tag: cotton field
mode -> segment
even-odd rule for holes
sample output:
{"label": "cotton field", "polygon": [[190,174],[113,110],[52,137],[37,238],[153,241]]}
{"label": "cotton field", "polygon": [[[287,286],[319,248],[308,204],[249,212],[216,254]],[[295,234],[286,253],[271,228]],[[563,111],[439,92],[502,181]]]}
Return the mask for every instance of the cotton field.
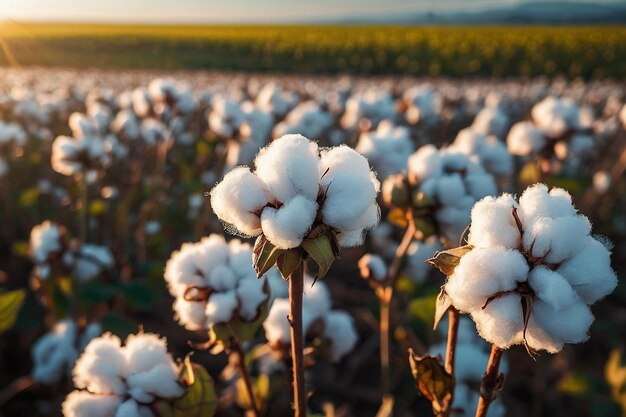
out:
{"label": "cotton field", "polygon": [[0,68],[0,352],[0,416],[130,417],[261,416],[617,416],[626,412],[624,342],[626,289],[621,281],[626,263],[626,84],[608,79],[592,81],[541,78],[501,80],[393,77],[257,75],[196,72],[120,71]]}

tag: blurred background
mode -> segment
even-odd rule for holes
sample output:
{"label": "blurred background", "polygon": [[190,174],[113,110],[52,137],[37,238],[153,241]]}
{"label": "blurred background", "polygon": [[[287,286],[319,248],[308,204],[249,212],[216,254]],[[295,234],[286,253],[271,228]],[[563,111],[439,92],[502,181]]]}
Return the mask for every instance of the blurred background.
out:
{"label": "blurred background", "polygon": [[[80,283],[80,317],[122,337],[142,328],[168,337],[170,350],[179,358],[191,350],[187,341],[204,342],[207,336],[186,331],[175,322],[163,276],[164,263],[181,244],[224,230],[208,204],[208,192],[230,167],[250,163],[259,148],[285,133],[301,133],[325,146],[348,144],[367,156],[381,178],[403,170],[409,155],[423,145],[452,146],[488,167],[489,160],[503,161],[508,168],[490,171],[501,190],[520,194],[526,185],[540,181],[567,189],[594,225],[594,232],[613,241],[613,266],[621,280],[615,292],[592,308],[596,318],[588,343],[566,346],[562,353],[531,358],[520,345],[507,351],[508,371],[499,416],[626,416],[626,363],[620,351],[626,339],[626,287],[621,279],[626,271],[626,105],[626,2],[618,0],[565,1],[357,0],[337,1],[268,0],[263,2],[196,0],[0,0],[0,288],[25,294],[0,336],[0,416],[61,416],[60,404],[73,386],[67,371],[50,384],[33,381],[33,344],[69,314],[73,290],[71,268],[46,281],[41,279],[42,264],[32,255],[31,229],[47,219],[64,226],[77,245],[92,244],[106,249],[111,257],[93,279]],[[389,249],[400,241],[403,229],[386,220],[389,210],[383,207],[383,223],[361,248],[346,250],[325,279],[335,306],[352,314],[360,338],[352,355],[337,364],[317,362],[308,375],[316,390],[310,405],[320,416],[375,416],[380,404],[377,298],[359,275],[357,260],[366,252],[378,253],[389,261]],[[403,331],[393,333],[396,416],[430,415],[430,403],[419,395],[406,365],[406,349],[417,341],[425,351],[443,339],[431,330],[435,299],[444,276],[422,266],[438,245],[418,245],[398,284]],[[228,358],[198,351],[193,358],[207,366],[222,394],[218,416],[245,415],[229,380],[220,376]],[[102,150],[82,156],[77,169],[64,170],[54,166],[54,141],[63,134],[76,140],[92,139]],[[288,374],[265,391],[266,415],[289,415]],[[94,172],[86,190],[78,178]],[[474,415],[471,411],[458,410],[457,416]]]}

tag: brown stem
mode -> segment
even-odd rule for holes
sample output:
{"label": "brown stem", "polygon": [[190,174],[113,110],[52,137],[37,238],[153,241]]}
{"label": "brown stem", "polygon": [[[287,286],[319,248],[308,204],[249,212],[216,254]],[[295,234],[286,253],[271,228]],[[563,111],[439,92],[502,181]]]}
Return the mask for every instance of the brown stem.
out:
{"label": "brown stem", "polygon": [[458,330],[460,318],[459,312],[454,307],[450,307],[448,311],[449,325],[448,330],[448,334],[445,357],[445,370],[449,373],[454,376],[454,372],[455,356],[458,334]]}
{"label": "brown stem", "polygon": [[486,417],[490,404],[496,399],[497,392],[501,390],[504,378],[504,375],[499,372],[499,368],[503,352],[503,351],[494,344],[492,347],[490,356],[485,373],[482,378],[480,396],[475,416],[478,417]]}
{"label": "brown stem", "polygon": [[381,299],[380,304],[380,351],[381,375],[383,394],[390,394],[392,390],[391,385],[390,358],[390,333],[389,329],[390,325],[390,300]]}
{"label": "brown stem", "polygon": [[413,240],[416,231],[414,222],[409,218],[409,223],[401,242],[397,249],[393,260],[388,271],[387,282],[390,287],[395,287],[395,283],[401,272],[404,265],[406,254],[410,245]]}
{"label": "brown stem", "polygon": [[304,372],[304,357],[303,352],[304,348],[302,316],[304,277],[303,271],[302,262],[289,278],[289,289],[290,311],[289,316],[291,343],[293,378],[294,410],[294,417],[306,417],[306,396]]}
{"label": "brown stem", "polygon": [[260,417],[259,409],[257,405],[250,377],[246,366],[244,353],[239,342],[237,338],[231,338],[230,345],[231,352],[235,354],[236,356],[237,365],[240,375],[244,382],[249,399],[251,407],[254,417]]}
{"label": "brown stem", "polygon": [[9,385],[4,388],[0,391],[0,406],[3,405],[19,393],[29,388],[35,384],[35,381],[29,376],[23,376],[13,381],[10,385]]}

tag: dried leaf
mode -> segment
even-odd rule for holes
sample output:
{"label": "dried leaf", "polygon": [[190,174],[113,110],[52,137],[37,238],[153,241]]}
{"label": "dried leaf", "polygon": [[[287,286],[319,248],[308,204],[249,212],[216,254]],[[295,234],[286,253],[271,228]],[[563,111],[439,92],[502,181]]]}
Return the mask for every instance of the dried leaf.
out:
{"label": "dried leaf", "polygon": [[407,228],[408,222],[405,210],[400,208],[392,208],[387,216],[387,220],[391,223],[395,225],[403,228]]}
{"label": "dried leaf", "polygon": [[447,276],[451,275],[463,256],[473,249],[473,245],[465,245],[455,248],[437,252],[433,258],[427,260],[426,262],[436,267]]}
{"label": "dried leaf", "polygon": [[263,236],[260,236],[256,242],[253,251],[253,263],[258,279],[262,276],[273,266],[274,266],[278,258],[278,257],[285,251],[276,247]]}
{"label": "dried leaf", "polygon": [[451,306],[452,302],[450,298],[445,291],[443,286],[437,298],[435,306],[435,310],[433,330],[437,330],[436,329],[440,321]]}
{"label": "dried leaf", "polygon": [[418,386],[419,391],[432,403],[432,407],[436,414],[448,409],[451,404],[454,387],[454,376],[447,372],[437,358],[429,356],[420,357],[415,355],[411,349],[409,352],[409,360],[413,376]]}

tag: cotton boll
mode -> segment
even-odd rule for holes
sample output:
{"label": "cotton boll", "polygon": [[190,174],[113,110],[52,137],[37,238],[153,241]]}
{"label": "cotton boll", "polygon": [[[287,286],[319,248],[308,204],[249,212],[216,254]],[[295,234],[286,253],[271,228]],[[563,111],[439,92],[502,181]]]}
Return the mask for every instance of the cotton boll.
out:
{"label": "cotton boll", "polygon": [[559,274],[543,266],[539,266],[532,269],[528,278],[528,282],[537,297],[557,310],[561,310],[569,306],[578,299],[576,294],[568,282]]}
{"label": "cotton boll", "polygon": [[515,250],[509,250],[499,247],[492,248],[475,248],[461,258],[459,263],[445,285],[445,289],[451,299],[454,306],[462,311],[473,311],[477,309],[481,309],[489,297],[501,291],[509,291],[517,288],[517,283],[526,281],[526,277],[528,273],[528,264],[519,251]]}
{"label": "cotton boll", "polygon": [[214,268],[218,267],[220,265],[227,265],[229,261],[230,250],[228,245],[227,245],[223,235],[219,234],[212,234],[206,237],[203,237],[199,243],[190,244],[189,250],[195,254],[191,259],[192,264],[196,271],[199,271],[205,278],[206,283],[208,284],[210,276]]}
{"label": "cotton boll", "polygon": [[118,409],[114,417],[154,417],[152,413],[148,407],[143,405],[138,404],[134,399],[128,399],[121,404]]}
{"label": "cotton boll", "polygon": [[304,290],[303,307],[310,315],[311,321],[312,321],[322,316],[331,309],[332,303],[329,289],[323,282],[319,281],[314,283],[313,278],[305,277]]}
{"label": "cotton boll", "polygon": [[610,265],[610,252],[600,241],[588,236],[585,240],[585,246],[577,255],[564,261],[559,267],[556,272],[565,278],[574,289],[581,299],[587,304],[591,304],[611,293],[617,285],[617,277]]}
{"label": "cotton boll", "polygon": [[238,310],[238,302],[235,290],[223,293],[213,293],[209,298],[206,305],[206,310],[207,324],[210,326],[221,323],[225,323],[229,321],[233,318],[233,314]]}
{"label": "cotton boll", "polygon": [[544,350],[550,353],[557,353],[562,350],[564,343],[552,337],[542,329],[535,319],[534,314],[531,314],[525,334],[527,344],[531,349],[538,350]]}
{"label": "cotton boll", "polygon": [[509,152],[514,155],[523,156],[529,155],[537,152],[545,146],[546,142],[544,134],[540,129],[536,128],[532,122],[527,121],[514,124],[507,137],[507,144]]}
{"label": "cotton boll", "polygon": [[350,173],[354,175],[363,176],[369,175],[370,170],[368,161],[364,157],[354,150],[345,145],[324,149],[320,153],[319,167],[320,185],[324,189],[334,180],[337,175],[342,175],[345,173]]}
{"label": "cotton boll", "polygon": [[533,304],[533,315],[538,325],[550,336],[564,343],[580,343],[588,340],[588,331],[594,319],[594,318],[588,306],[578,299],[574,299],[573,302],[563,309],[556,309],[547,303],[541,300],[536,300]]}
{"label": "cotton boll", "polygon": [[535,219],[530,228],[524,233],[523,240],[524,249],[534,257],[542,259],[548,263],[557,264],[579,252],[585,245],[586,241],[585,237],[588,236],[591,230],[591,225],[585,216],[580,215],[573,217],[560,217],[555,219],[540,217]]}
{"label": "cotton boll", "polygon": [[269,203],[271,198],[266,185],[246,167],[232,169],[211,191],[211,206],[218,217],[226,223],[235,227],[239,232],[249,236],[256,236],[262,231],[259,217],[256,213]]}
{"label": "cotton boll", "polygon": [[185,391],[181,384],[179,383],[176,368],[173,363],[162,363],[144,372],[137,373],[130,375],[127,379],[128,391],[139,401],[145,402],[139,397],[135,397],[134,392],[141,392],[153,397],[166,398],[176,398],[181,396]]}
{"label": "cotton boll", "polygon": [[230,252],[229,261],[229,266],[238,277],[244,277],[248,275],[252,268],[252,250],[250,245],[235,239],[229,242],[229,248]]}
{"label": "cotton boll", "polygon": [[183,244],[180,251],[175,251],[167,262],[165,268],[164,277],[168,284],[168,288],[171,294],[177,297],[182,297],[188,287],[193,286],[202,287],[208,284],[199,272],[194,262],[196,255],[195,247],[191,244]]}
{"label": "cotton boll", "polygon": [[319,176],[318,165],[318,149],[317,144],[300,135],[287,135],[275,140],[267,147],[261,150],[254,161],[256,168],[255,173],[267,186],[271,194],[280,202],[286,203],[298,195],[314,201],[317,197],[319,188],[318,183]]}
{"label": "cotton boll", "polygon": [[322,207],[323,223],[341,230],[354,230],[360,228],[360,219],[372,205],[376,197],[376,191],[371,182],[370,177],[366,177],[342,173],[342,175],[335,175],[335,177],[326,189],[326,199]]}
{"label": "cotton boll", "polygon": [[354,348],[359,337],[356,332],[353,318],[347,313],[343,311],[339,311],[335,310],[328,313],[324,316],[324,336],[330,340],[330,357],[333,362],[337,362]]}
{"label": "cotton boll", "polygon": [[63,403],[61,408],[64,417],[115,417],[115,413],[122,401],[121,397],[114,395],[100,395],[92,394],[86,391],[72,391],[66,398]]}
{"label": "cotton boll", "polygon": [[74,257],[74,275],[82,282],[87,282],[97,277],[104,270],[113,266],[114,260],[111,252],[108,247],[89,244],[82,244]]}
{"label": "cotton boll", "polygon": [[354,247],[362,245],[365,239],[365,230],[361,229],[351,231],[343,231],[337,234],[337,238],[340,246],[346,248]]}
{"label": "cotton boll", "polygon": [[101,335],[102,333],[102,325],[98,322],[93,322],[88,324],[80,337],[79,349],[82,351],[91,340]]}
{"label": "cotton boll", "polygon": [[416,178],[417,182],[421,182],[429,178],[439,176],[442,174],[442,164],[438,149],[433,145],[429,144],[421,147],[408,159],[408,169],[409,175]]}
{"label": "cotton boll", "polygon": [[466,184],[468,193],[478,200],[484,197],[497,194],[497,187],[494,179],[492,175],[480,173],[473,173],[475,174],[470,174],[465,177],[465,184]]}
{"label": "cotton boll", "polygon": [[476,324],[480,336],[488,342],[495,344],[502,349],[506,349],[515,344],[521,343],[522,339],[523,321],[523,313],[521,303],[520,296],[516,294],[509,294],[493,300],[484,309],[480,308],[472,311],[472,317]]}
{"label": "cotton boll", "polygon": [[437,183],[437,189],[436,193],[439,203],[446,206],[454,206],[459,200],[465,196],[465,187],[462,179],[459,174],[455,173],[447,176],[441,177]]}
{"label": "cotton boll", "polygon": [[435,216],[439,226],[442,236],[450,242],[457,243],[460,239],[463,232],[470,222],[470,211],[469,206],[467,209],[454,207],[443,207],[436,211]]}
{"label": "cotton boll", "polygon": [[182,296],[175,299],[173,306],[176,318],[180,324],[182,324],[187,330],[196,331],[205,328],[206,322],[206,318],[205,305],[201,302],[186,301]]}
{"label": "cotton boll", "polygon": [[51,254],[60,251],[61,247],[61,232],[58,225],[47,220],[33,227],[30,235],[29,248],[30,256],[35,263],[42,263],[47,261]]}
{"label": "cotton boll", "polygon": [[[287,317],[290,313],[290,305],[288,299],[276,299],[273,303],[268,315],[263,324],[264,329],[267,340],[272,344],[281,343],[286,345],[290,345],[290,326]],[[303,333],[306,333],[306,329],[303,326]]]}
{"label": "cotton boll", "polygon": [[519,206],[511,194],[504,194],[498,198],[490,197],[486,197],[475,204],[471,212],[471,225],[468,243],[476,247],[481,247],[485,248],[493,246],[502,246],[508,248],[515,248],[519,247],[521,237],[513,215],[513,209]]}
{"label": "cotton boll", "polygon": [[121,349],[121,343],[118,337],[106,333],[104,336],[93,339],[85,348],[83,353],[76,362],[73,372],[74,383],[77,388],[84,388],[91,392],[102,394],[116,394],[123,395],[126,389],[122,379],[126,362]]}
{"label": "cotton boll", "polygon": [[167,350],[167,342],[165,338],[160,338],[158,335],[150,333],[141,333],[136,335],[132,334],[127,337],[123,351],[126,362],[126,366],[124,370],[125,377],[138,372],[145,372],[163,363],[173,363],[171,358]]}
{"label": "cotton boll", "polygon": [[358,265],[361,271],[367,271],[369,277],[379,282],[383,282],[386,278],[387,274],[387,266],[384,261],[380,256],[370,254],[366,254],[359,260]]}
{"label": "cotton boll", "polygon": [[424,282],[432,268],[425,262],[434,256],[436,251],[442,250],[444,249],[437,236],[432,236],[424,241],[414,241],[408,246],[405,269],[408,275],[414,282],[419,283]]}
{"label": "cotton boll", "polygon": [[237,285],[238,280],[231,268],[225,265],[216,265],[210,272],[208,280],[208,283],[211,288],[217,291],[228,291],[234,289]]}
{"label": "cotton boll", "polygon": [[73,344],[76,337],[76,327],[72,321],[68,320],[64,320],[56,324],[53,330],[36,341],[32,348],[32,357],[34,365],[32,376],[35,381],[45,384],[50,384],[61,379],[78,354]]}
{"label": "cotton boll", "polygon": [[576,216],[576,211],[571,200],[571,196],[565,190],[558,188],[554,188],[548,192],[548,187],[543,184],[536,184],[527,188],[519,199],[519,209],[518,214],[521,221],[525,228],[530,227],[534,219],[538,217],[546,217],[553,218],[569,216]]}
{"label": "cotton boll", "polygon": [[472,128],[483,134],[488,135],[502,136],[505,132],[508,121],[507,116],[497,107],[488,108],[488,107],[481,110],[477,115],[472,125]]}
{"label": "cotton boll", "polygon": [[305,197],[298,195],[279,208],[267,207],[263,210],[261,217],[261,222],[264,235],[274,245],[282,249],[289,249],[299,246],[312,225],[317,213],[318,206],[316,202]]}
{"label": "cotton boll", "polygon": [[239,314],[244,320],[251,321],[257,318],[259,306],[268,299],[268,294],[264,291],[265,279],[258,279],[254,276],[240,281],[236,291],[239,302]]}
{"label": "cotton boll", "polygon": [[597,193],[602,194],[606,193],[611,187],[612,179],[608,171],[602,170],[604,171],[599,171],[594,174],[592,180],[594,189]]}

